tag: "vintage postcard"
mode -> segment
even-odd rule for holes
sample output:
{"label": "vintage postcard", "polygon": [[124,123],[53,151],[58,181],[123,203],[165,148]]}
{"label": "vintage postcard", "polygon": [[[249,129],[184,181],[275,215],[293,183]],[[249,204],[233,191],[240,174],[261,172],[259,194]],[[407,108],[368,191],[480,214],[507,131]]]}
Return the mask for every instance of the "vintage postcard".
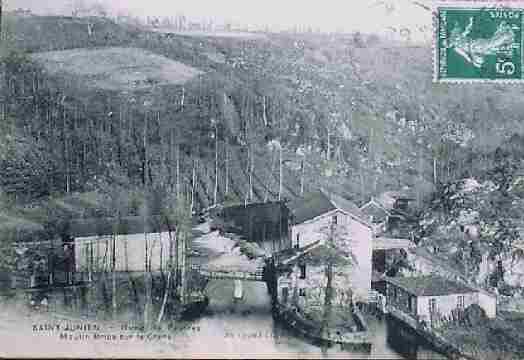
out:
{"label": "vintage postcard", "polygon": [[154,358],[291,358],[524,360],[524,150],[522,41],[524,7],[520,1],[336,0],[219,0],[167,1],[163,0],[0,0],[0,358]]}

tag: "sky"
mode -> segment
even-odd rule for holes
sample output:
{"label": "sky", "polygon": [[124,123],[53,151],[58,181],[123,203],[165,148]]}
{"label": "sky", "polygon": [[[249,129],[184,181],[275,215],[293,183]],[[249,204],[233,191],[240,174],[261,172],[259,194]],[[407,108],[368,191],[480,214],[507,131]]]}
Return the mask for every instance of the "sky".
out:
{"label": "sky", "polygon": [[[249,24],[256,25],[267,24],[284,28],[289,28],[295,25],[307,25],[326,31],[344,30],[371,33],[397,32],[402,28],[407,28],[413,36],[420,36],[420,28],[426,26],[426,32],[431,30],[431,15],[429,11],[415,4],[410,0],[182,0],[38,0],[7,0],[8,9],[21,8],[30,9],[37,13],[51,13],[60,11],[69,13],[72,1],[101,2],[114,11],[124,10],[139,16],[153,16],[164,15],[173,16],[180,13],[192,18],[213,18],[219,21],[231,21],[242,24]],[[428,3],[428,0],[419,0],[420,3]]]}

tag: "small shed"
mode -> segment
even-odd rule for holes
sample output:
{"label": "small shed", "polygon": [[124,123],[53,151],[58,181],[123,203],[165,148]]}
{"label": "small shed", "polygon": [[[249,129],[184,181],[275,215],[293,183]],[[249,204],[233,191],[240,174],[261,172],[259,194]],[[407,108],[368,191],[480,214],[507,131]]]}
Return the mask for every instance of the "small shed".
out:
{"label": "small shed", "polygon": [[[170,255],[176,256],[176,251],[172,248],[170,243],[173,235],[170,236],[168,226],[160,216],[152,216],[145,218],[137,216],[118,218],[103,218],[75,220],[71,223],[70,232],[74,238],[74,269],[79,272],[94,272],[109,271],[114,267],[115,271],[145,271],[147,262],[147,267],[154,271],[160,271],[167,268]],[[169,253],[171,248],[174,253]]]}
{"label": "small shed", "polygon": [[454,310],[463,310],[472,304],[476,304],[482,307],[485,311],[488,317],[494,317],[496,312],[493,308],[493,304],[485,300],[484,292],[480,297],[480,290],[471,287],[436,275],[431,275],[427,276],[386,278],[386,289],[388,305],[392,306],[406,314],[418,319],[428,321],[434,318],[440,319],[444,317],[450,318]]}

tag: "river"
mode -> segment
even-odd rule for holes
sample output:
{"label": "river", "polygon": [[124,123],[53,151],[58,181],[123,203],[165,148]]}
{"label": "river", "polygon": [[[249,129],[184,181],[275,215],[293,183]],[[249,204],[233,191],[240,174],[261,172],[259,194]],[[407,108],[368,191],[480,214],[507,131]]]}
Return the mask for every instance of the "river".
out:
{"label": "river", "polygon": [[[0,306],[0,337],[2,341],[0,356],[34,357],[43,355],[57,357],[86,357],[103,356],[136,357],[137,355],[150,357],[235,358],[255,357],[262,358],[324,358],[375,359],[435,359],[437,354],[413,345],[399,334],[405,333],[399,323],[367,316],[372,342],[370,350],[366,352],[342,349],[339,345],[328,347],[316,345],[274,320],[271,311],[271,300],[264,282],[242,282],[243,294],[242,299],[234,299],[234,280],[211,280],[206,287],[210,302],[205,311],[190,321],[178,324],[180,328],[168,332],[171,337],[167,340],[144,342],[138,335],[133,338],[127,337],[137,331],[123,331],[121,327],[127,321],[98,321],[85,317],[81,320],[75,312],[64,318],[54,313],[19,312],[19,306],[15,309],[6,305]],[[202,238],[194,247],[200,254],[194,262],[204,263],[226,257],[230,261],[236,253],[226,239],[209,236]],[[94,322],[101,330],[70,332],[63,337],[62,332],[53,330],[78,321],[82,324]],[[42,331],[34,331],[34,325],[53,324]],[[390,337],[395,337],[395,349],[387,342]],[[97,338],[96,333],[111,335]],[[64,296],[58,288],[56,297]],[[31,346],[20,346],[20,344],[31,344]],[[140,319],[143,314],[135,314]]]}
{"label": "river", "polygon": [[[393,349],[388,343],[388,327],[384,319],[380,320],[372,316],[368,316],[368,323],[372,337],[372,344],[370,352],[354,351],[343,350],[339,345],[328,347],[319,346],[287,329],[272,318],[270,300],[265,284],[260,282],[243,282],[244,298],[236,302],[233,298],[233,281],[227,280],[214,280],[208,286],[208,293],[210,297],[210,305],[204,314],[192,322],[198,331],[191,330],[180,337],[184,340],[178,342],[177,352],[199,356],[205,356],[211,354],[229,355],[236,357],[240,355],[248,357],[300,357],[331,358],[336,357],[352,359],[402,359],[413,358],[413,353],[402,355]],[[434,358],[438,355],[426,348],[419,348],[417,352],[417,359]]]}
{"label": "river", "polygon": [[[380,320],[373,316],[368,316],[368,324],[372,338],[371,350],[368,352],[343,350],[340,345],[329,347],[317,345],[290,330],[273,319],[271,311],[271,300],[264,282],[242,281],[243,299],[234,300],[234,282],[230,280],[211,280],[206,288],[210,301],[207,310],[192,322],[198,331],[190,330],[180,336],[177,351],[187,355],[206,356],[213,354],[235,357],[241,355],[247,357],[300,357],[366,359],[402,359],[413,358],[413,346],[409,346],[411,352],[403,356],[388,344],[388,327],[384,319]],[[201,237],[202,241],[196,241],[193,246],[200,252],[200,259],[193,259],[200,263],[205,263],[212,259],[222,256],[214,250],[228,247],[225,238]],[[437,355],[427,349],[415,349],[417,354]]]}

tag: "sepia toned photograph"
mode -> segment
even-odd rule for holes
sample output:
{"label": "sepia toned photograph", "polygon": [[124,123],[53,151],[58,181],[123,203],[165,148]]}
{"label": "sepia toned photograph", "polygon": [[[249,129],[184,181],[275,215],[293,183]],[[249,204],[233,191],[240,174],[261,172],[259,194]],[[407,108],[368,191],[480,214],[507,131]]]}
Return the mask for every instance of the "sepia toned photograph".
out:
{"label": "sepia toned photograph", "polygon": [[176,1],[154,0],[0,0],[0,357],[66,359],[198,359],[211,358],[524,360],[524,116],[523,51],[524,1],[337,0],[208,0]]}

